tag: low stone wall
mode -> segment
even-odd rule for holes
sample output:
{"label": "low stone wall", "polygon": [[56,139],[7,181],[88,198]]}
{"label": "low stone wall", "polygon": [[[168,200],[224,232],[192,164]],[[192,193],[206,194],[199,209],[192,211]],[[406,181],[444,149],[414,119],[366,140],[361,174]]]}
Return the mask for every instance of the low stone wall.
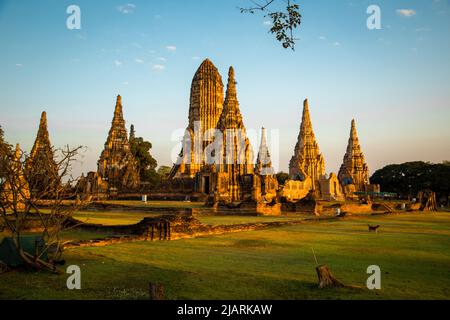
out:
{"label": "low stone wall", "polygon": [[321,214],[323,210],[323,206],[321,204],[314,200],[304,200],[306,199],[295,202],[282,203],[281,210],[285,213],[296,213],[312,215],[319,215]]}
{"label": "low stone wall", "polygon": [[209,211],[206,209],[197,210],[193,211],[194,214],[221,215],[227,215],[250,216],[257,216],[261,215],[268,216],[278,216],[282,214],[281,209],[281,204],[277,203],[258,203],[253,201],[251,202],[243,202],[235,205],[231,204],[220,204],[216,207],[211,207]]}

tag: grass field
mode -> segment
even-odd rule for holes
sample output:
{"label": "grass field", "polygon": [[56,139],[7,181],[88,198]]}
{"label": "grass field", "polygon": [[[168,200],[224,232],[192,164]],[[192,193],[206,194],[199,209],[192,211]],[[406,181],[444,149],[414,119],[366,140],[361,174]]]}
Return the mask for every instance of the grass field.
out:
{"label": "grass field", "polygon": [[[21,272],[15,271],[0,275],[0,299],[147,299],[148,282],[159,282],[164,283],[168,299],[450,299],[450,213],[380,216],[300,225],[281,228],[228,234],[219,236],[163,242],[143,242],[122,244],[103,247],[81,248],[65,251],[66,263],[80,265],[82,272],[82,290],[71,291],[66,288],[66,274],[55,275],[44,272]],[[311,247],[315,250],[319,263],[327,263],[336,277],[348,284],[364,286],[367,278],[366,269],[369,265],[379,265],[382,271],[382,290],[376,291],[349,289],[318,289]],[[381,225],[381,231],[377,234],[367,232],[367,223]],[[224,217],[228,219],[247,217]],[[209,217],[217,220],[223,217]],[[75,237],[83,235],[71,234]]]}
{"label": "grass field", "polygon": [[119,205],[123,205],[129,207],[145,207],[168,208],[200,208],[204,207],[204,203],[202,202],[176,201],[170,201],[166,200],[162,201],[157,201],[153,200],[145,202],[140,201],[136,200],[133,201],[129,200],[104,200],[99,202],[104,204]]}
{"label": "grass field", "polygon": [[[134,224],[140,221],[145,217],[154,217],[159,216],[163,213],[149,213],[127,212],[94,212],[82,211],[74,214],[74,218],[75,218],[86,223],[91,223],[109,225],[113,225]],[[214,216],[207,215],[203,216],[197,216],[196,218],[205,224],[214,225],[238,224],[245,223],[252,223],[265,222],[280,221],[304,219],[305,215],[272,216]]]}

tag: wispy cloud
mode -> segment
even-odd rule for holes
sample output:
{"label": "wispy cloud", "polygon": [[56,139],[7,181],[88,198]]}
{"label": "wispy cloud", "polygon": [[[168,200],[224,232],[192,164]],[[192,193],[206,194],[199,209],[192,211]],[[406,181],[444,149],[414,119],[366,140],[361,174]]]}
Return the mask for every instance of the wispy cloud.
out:
{"label": "wispy cloud", "polygon": [[333,43],[333,46],[341,46],[341,43],[336,41],[336,42]]}
{"label": "wispy cloud", "polygon": [[396,11],[399,16],[406,17],[411,17],[415,15],[416,15],[416,11],[412,9],[397,9]]}
{"label": "wispy cloud", "polygon": [[325,40],[328,39],[324,36],[319,36],[319,40]]}
{"label": "wispy cloud", "polygon": [[169,51],[173,52],[177,50],[177,47],[173,45],[168,45],[170,46],[166,46],[166,49]]}
{"label": "wispy cloud", "polygon": [[162,71],[165,70],[165,66],[160,64],[155,64],[152,66],[152,70],[158,71]]}
{"label": "wispy cloud", "polygon": [[166,62],[167,60],[167,59],[163,57],[159,57],[156,59],[162,62]]}
{"label": "wispy cloud", "polygon": [[137,58],[135,60],[136,63],[140,63],[140,64],[144,63],[144,60]]}
{"label": "wispy cloud", "polygon": [[117,67],[121,67],[123,64],[121,61],[117,60],[115,60],[114,63]]}
{"label": "wispy cloud", "polygon": [[192,60],[198,60],[201,58],[199,56],[196,56],[192,57]]}
{"label": "wispy cloud", "polygon": [[267,20],[263,22],[263,25],[267,26],[271,26],[272,25],[272,21],[268,20]]}
{"label": "wispy cloud", "polygon": [[133,13],[136,8],[136,5],[134,4],[129,3],[127,4],[121,5],[117,7],[117,10],[123,14],[128,14]]}
{"label": "wispy cloud", "polygon": [[23,66],[23,64],[19,63],[18,63],[14,65],[17,67],[20,68],[24,67]]}

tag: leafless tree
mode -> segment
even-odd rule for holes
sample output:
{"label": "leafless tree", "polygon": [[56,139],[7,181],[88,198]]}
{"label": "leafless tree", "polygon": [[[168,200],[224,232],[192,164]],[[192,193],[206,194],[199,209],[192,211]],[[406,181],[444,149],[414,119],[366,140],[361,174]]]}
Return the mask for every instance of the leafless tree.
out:
{"label": "leafless tree", "polygon": [[[61,260],[63,244],[61,237],[61,232],[64,228],[65,222],[84,204],[77,197],[77,190],[73,187],[78,179],[72,176],[72,165],[81,151],[82,147],[71,149],[68,145],[64,148],[56,150],[54,162],[56,166],[57,176],[51,177],[53,182],[31,193],[28,181],[36,180],[33,174],[44,174],[42,168],[46,168],[45,161],[40,161],[33,164],[36,170],[25,170],[27,159],[17,145],[15,152],[7,152],[6,156],[8,160],[3,172],[0,185],[0,220],[6,232],[10,234],[15,246],[25,264],[35,269],[47,269],[56,272],[56,263]],[[22,247],[22,239],[25,234],[30,232],[30,228],[34,230],[37,236],[41,236],[43,241],[34,254],[25,251]]]}

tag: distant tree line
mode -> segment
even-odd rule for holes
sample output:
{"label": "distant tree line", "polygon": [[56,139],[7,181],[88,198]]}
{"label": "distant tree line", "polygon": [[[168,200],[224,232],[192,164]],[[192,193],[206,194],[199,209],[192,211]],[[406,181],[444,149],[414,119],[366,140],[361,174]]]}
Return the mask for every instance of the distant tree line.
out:
{"label": "distant tree line", "polygon": [[438,201],[445,202],[448,204],[448,200],[450,193],[450,161],[444,161],[439,164],[435,164],[427,162],[417,161],[415,162],[408,162],[400,164],[391,164],[375,172],[370,179],[372,184],[380,184],[382,191],[394,192],[404,197],[415,197],[420,190],[430,189],[436,193]]}

